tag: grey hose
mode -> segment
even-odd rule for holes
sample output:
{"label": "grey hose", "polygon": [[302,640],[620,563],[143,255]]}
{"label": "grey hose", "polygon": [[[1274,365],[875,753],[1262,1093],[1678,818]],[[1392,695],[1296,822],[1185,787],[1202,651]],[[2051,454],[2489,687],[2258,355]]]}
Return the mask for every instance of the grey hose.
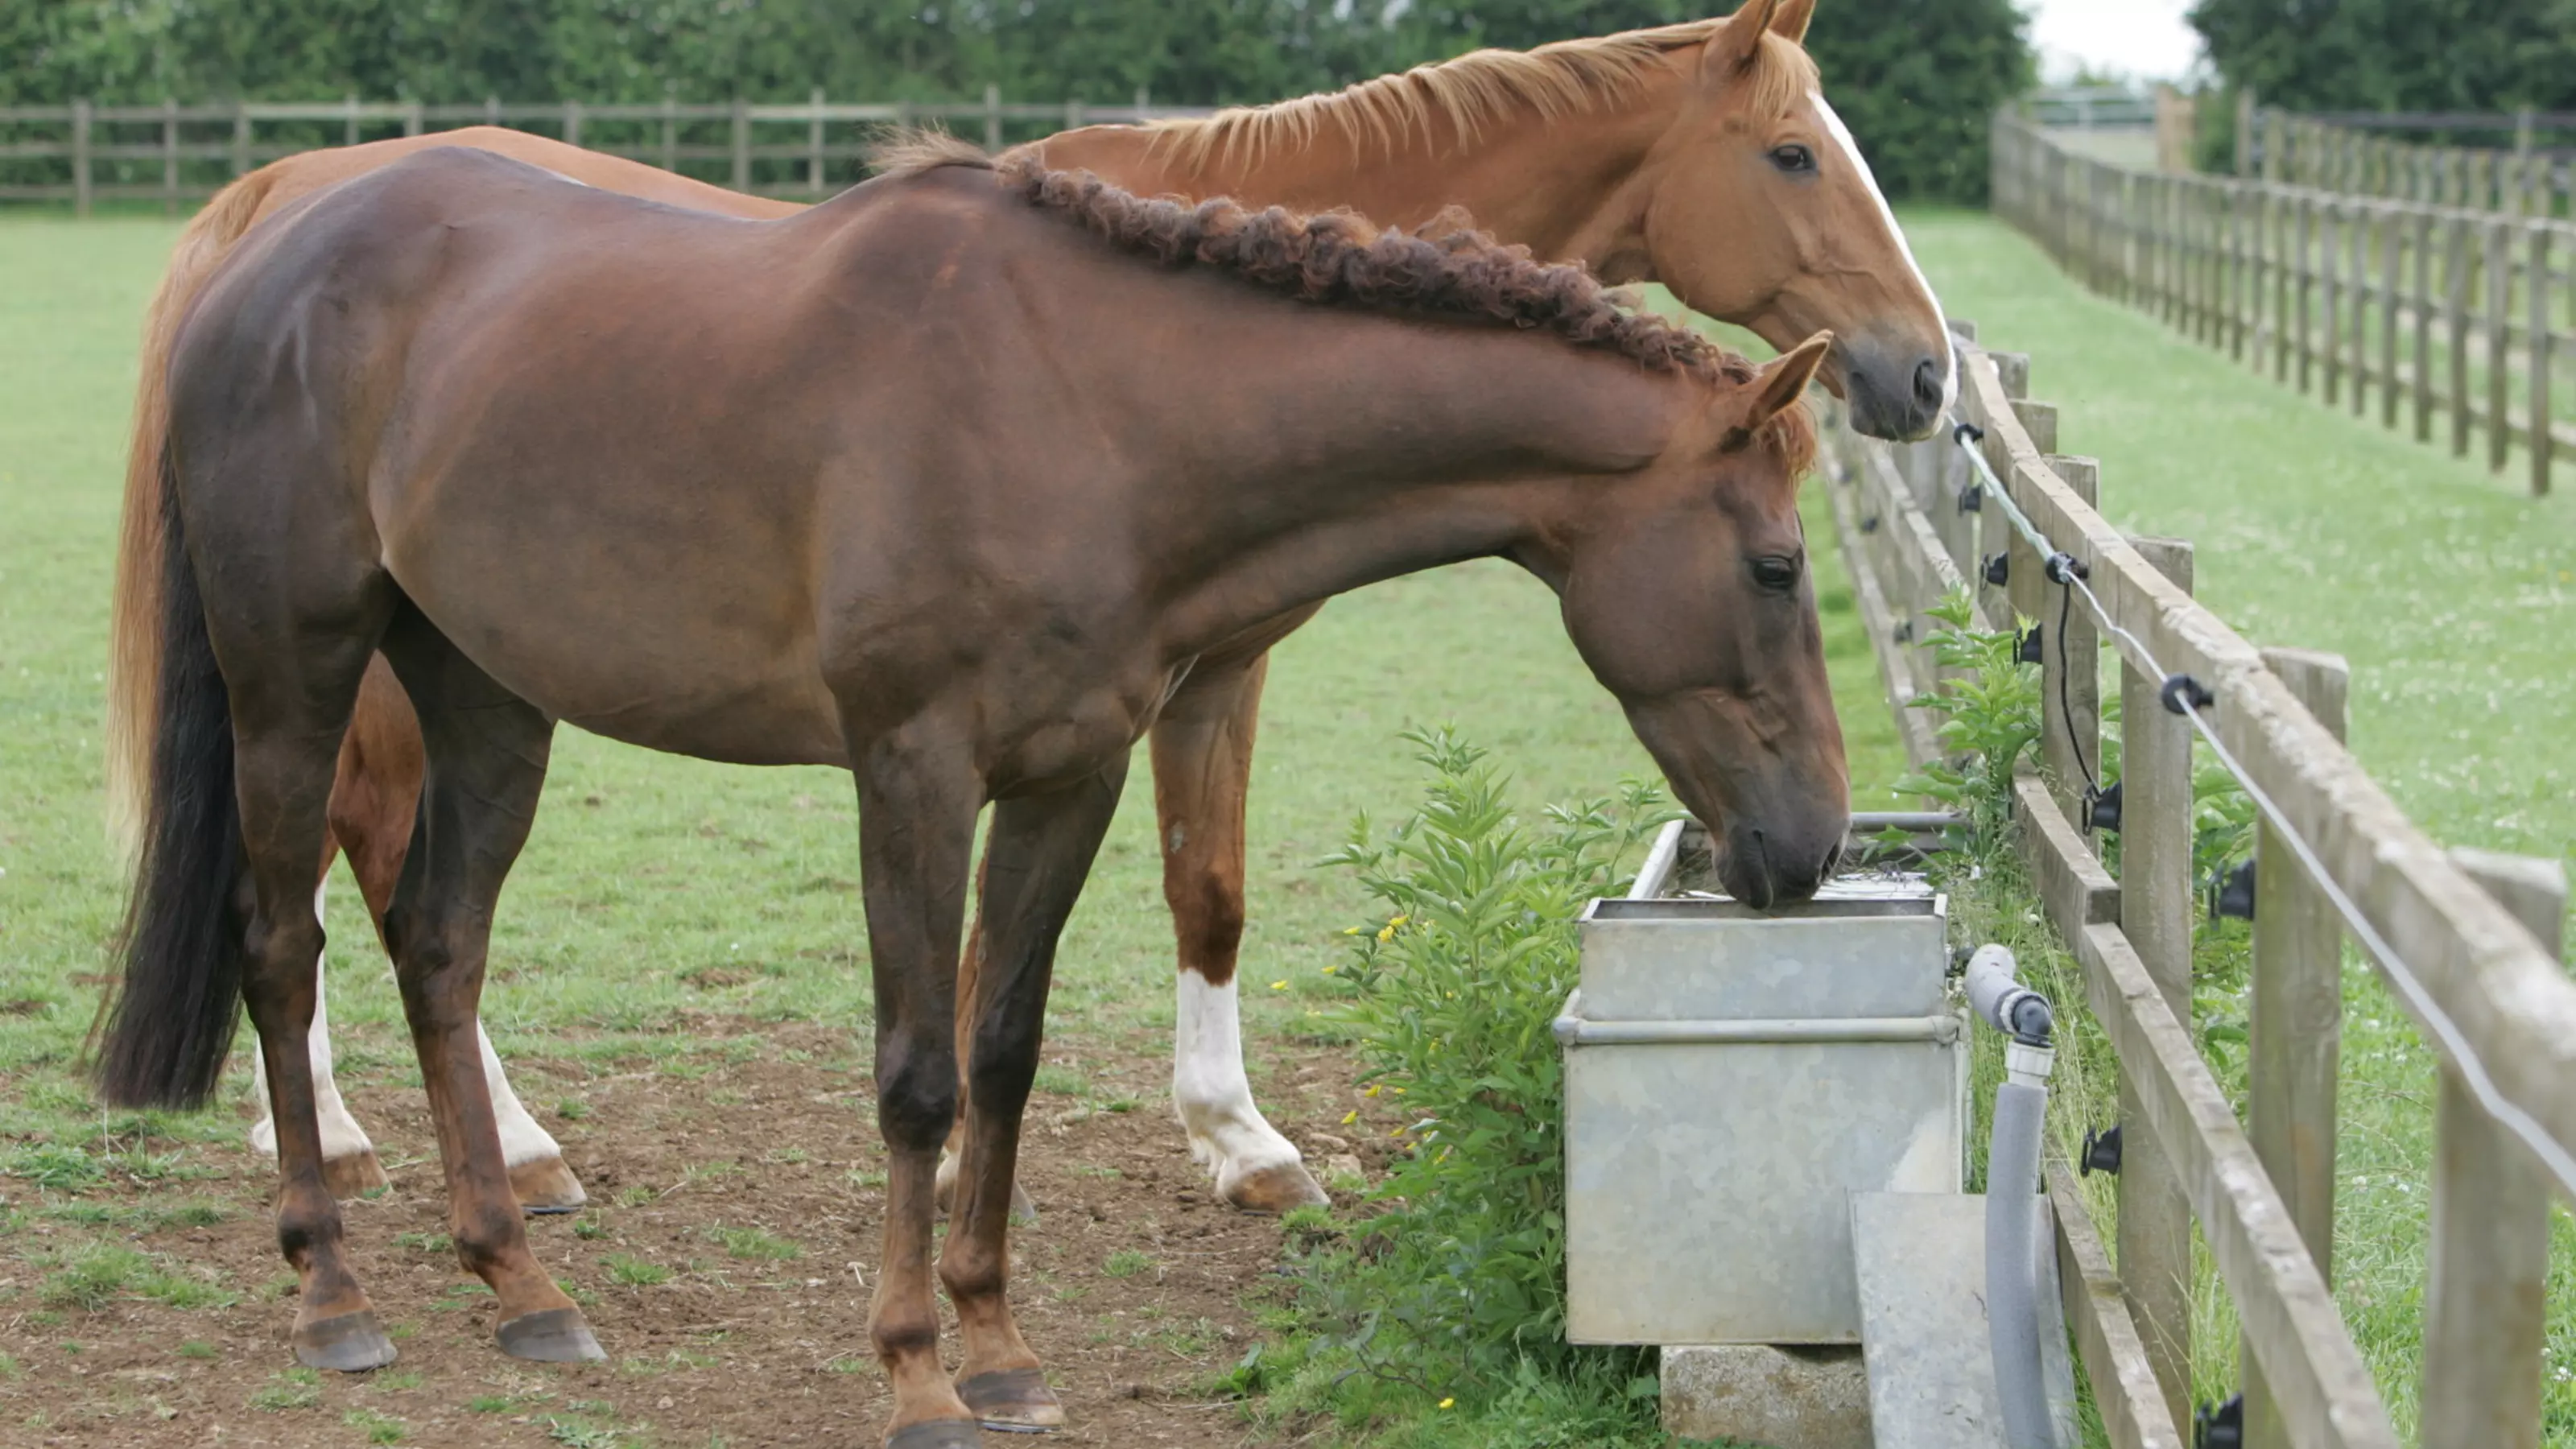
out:
{"label": "grey hose", "polygon": [[2041,1087],[2009,1081],[1997,1090],[1988,1158],[1986,1229],[1986,1275],[1989,1334],[2008,1449],[2058,1449],[2043,1377],[2034,1257],[2037,1219],[2039,1156],[2048,1093]]}

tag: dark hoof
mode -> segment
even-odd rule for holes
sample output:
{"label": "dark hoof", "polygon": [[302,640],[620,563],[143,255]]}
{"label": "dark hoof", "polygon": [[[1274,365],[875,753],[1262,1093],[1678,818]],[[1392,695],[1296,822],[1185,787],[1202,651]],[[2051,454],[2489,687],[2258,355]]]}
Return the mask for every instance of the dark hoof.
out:
{"label": "dark hoof", "polygon": [[606,1356],[578,1308],[568,1307],[525,1314],[499,1325],[495,1334],[502,1350],[512,1357],[541,1362],[581,1362],[604,1361]]}
{"label": "dark hoof", "polygon": [[293,1334],[293,1349],[298,1362],[305,1367],[343,1372],[363,1372],[383,1367],[395,1361],[397,1349],[380,1328],[371,1310],[363,1309],[301,1324]]}
{"label": "dark hoof", "polygon": [[1007,1433],[1048,1433],[1063,1426],[1066,1418],[1061,1404],[1048,1387],[1041,1368],[1030,1367],[979,1373],[957,1382],[957,1393],[984,1428]]}
{"label": "dark hoof", "polygon": [[510,1186],[524,1213],[528,1215],[568,1214],[579,1210],[586,1202],[586,1190],[560,1157],[549,1157],[517,1165],[509,1169]]}
{"label": "dark hoof", "polygon": [[1291,1161],[1260,1170],[1220,1185],[1220,1197],[1229,1205],[1241,1211],[1262,1214],[1283,1214],[1298,1207],[1328,1205],[1330,1198],[1301,1162]]}
{"label": "dark hoof", "polygon": [[375,1151],[371,1149],[341,1157],[324,1159],[323,1168],[324,1185],[335,1199],[343,1201],[354,1200],[391,1185]]}
{"label": "dark hoof", "polygon": [[970,1421],[940,1420],[912,1424],[890,1434],[885,1442],[885,1449],[982,1449],[982,1437],[975,1423]]}

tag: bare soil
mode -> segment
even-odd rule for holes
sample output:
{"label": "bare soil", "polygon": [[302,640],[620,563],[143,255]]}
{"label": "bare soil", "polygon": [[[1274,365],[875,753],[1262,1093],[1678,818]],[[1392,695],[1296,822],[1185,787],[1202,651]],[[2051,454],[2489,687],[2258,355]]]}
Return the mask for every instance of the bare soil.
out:
{"label": "bare soil", "polygon": [[[420,1093],[386,1084],[351,1088],[352,1107],[375,1135],[394,1186],[344,1209],[357,1269],[401,1352],[397,1364],[369,1375],[316,1375],[296,1370],[285,1342],[294,1292],[266,1214],[271,1167],[242,1145],[190,1151],[219,1175],[180,1186],[110,1182],[78,1202],[202,1199],[226,1210],[217,1223],[117,1234],[48,1218],[45,1200],[10,1183],[32,1243],[118,1236],[171,1269],[241,1295],[231,1307],[176,1308],[124,1292],[101,1307],[37,1309],[42,1266],[0,1264],[19,1279],[0,1333],[0,1445],[153,1446],[536,1445],[875,1446],[891,1401],[864,1332],[879,1243],[883,1169],[869,1084],[840,1031],[789,1025],[733,1041],[742,1059],[693,1079],[538,1059],[512,1063],[532,1104],[554,1083],[576,1087],[588,1109],[578,1121],[548,1120],[592,1197],[581,1214],[529,1220],[538,1256],[581,1301],[612,1361],[568,1368],[508,1360],[492,1342],[491,1298],[445,1248],[445,1199]],[[1276,1292],[1280,1225],[1220,1206],[1157,1093],[1141,1104],[1038,1095],[1022,1171],[1042,1218],[1014,1232],[1014,1303],[1069,1412],[1058,1446],[1225,1445],[1250,1437],[1239,1407],[1209,1387],[1255,1340],[1254,1311]],[[1334,1132],[1349,1095],[1349,1069],[1325,1049],[1273,1041],[1275,1072],[1264,1106],[1315,1162],[1352,1148]],[[1054,1059],[1074,1070],[1149,1082],[1161,1073],[1160,1042],[1140,1033],[1121,1061]]]}

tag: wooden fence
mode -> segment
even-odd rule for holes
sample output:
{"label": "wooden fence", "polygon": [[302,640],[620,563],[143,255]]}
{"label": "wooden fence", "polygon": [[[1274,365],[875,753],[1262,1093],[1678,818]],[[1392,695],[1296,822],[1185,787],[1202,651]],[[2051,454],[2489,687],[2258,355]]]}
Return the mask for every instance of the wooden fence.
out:
{"label": "wooden fence", "polygon": [[[2120,1449],[2181,1449],[2190,1431],[2192,1232],[2196,1221],[2242,1324],[2247,1445],[2265,1449],[2395,1449],[2391,1423],[2331,1295],[2343,943],[2354,931],[2328,891],[2341,894],[2398,968],[2380,965],[2440,1060],[2420,1442],[2431,1449],[2532,1449],[2540,1443],[2550,1192],[2576,1188],[2576,984],[2559,965],[2567,885],[2559,863],[2441,851],[2404,817],[2342,745],[2349,671],[2338,656],[2254,647],[2193,599],[2189,543],[2120,535],[2094,507],[2103,481],[2093,460],[2055,455],[2056,409],[2028,398],[2028,359],[1963,345],[1961,415],[1982,431],[1978,465],[1951,435],[1895,447],[1833,430],[1827,468],[1836,527],[1893,705],[1935,682],[1927,609],[1951,590],[1973,588],[1981,620],[2042,620],[2042,759],[2015,784],[2015,828],[2047,916],[2081,965],[2088,1004],[2116,1050],[2121,1076],[2116,1268],[2064,1162],[2048,1167],[2069,1319],[2111,1442]],[[2215,753],[2160,697],[2176,673],[2208,690],[2207,720],[2248,781],[2277,805],[2257,837],[2248,1121],[2240,1122],[2198,1049],[2190,1024],[2192,944],[2202,905],[2192,874],[2194,755]],[[2101,764],[2100,648],[2114,642],[2123,735],[2117,878],[2092,848],[2085,777]],[[2063,552],[2124,638],[2107,639],[2090,603],[2047,577],[2045,557]],[[1918,764],[1940,751],[1922,711],[1899,709],[1906,746]],[[2489,1113],[2487,1101],[2522,1115],[2540,1150]],[[2010,522],[2007,501],[2045,539],[2044,551]]]}
{"label": "wooden fence", "polygon": [[1077,99],[1051,104],[1007,103],[990,87],[981,102],[828,102],[819,90],[803,104],[682,104],[502,103],[435,105],[412,102],[249,103],[135,106],[0,107],[0,201],[68,201],[85,217],[99,200],[158,201],[166,211],[204,199],[232,178],[273,160],[305,150],[479,124],[518,128],[764,194],[818,196],[858,180],[869,133],[888,124],[941,124],[981,138],[986,147],[1089,123],[1209,114],[1206,108],[1153,106],[1142,92],[1127,106],[1094,106]]}
{"label": "wooden fence", "polygon": [[2190,335],[2360,416],[2375,393],[2382,423],[2396,429],[2410,416],[2416,438],[2429,441],[2444,416],[2453,453],[2466,456],[2482,431],[2488,466],[2502,473],[2514,446],[2526,449],[2532,493],[2549,491],[2554,457],[2576,457],[2576,223],[2539,214],[2476,209],[2446,190],[2432,201],[2340,192],[2266,179],[2154,174],[2115,166],[2078,154],[2014,115],[2000,114],[1992,125],[1994,212],[2038,239],[2065,269],[2096,290],[2150,310]]}
{"label": "wooden fence", "polygon": [[[2240,115],[2239,174],[2313,189],[2522,216],[2569,216],[2576,193],[2576,147],[2539,145],[2540,136],[2562,139],[2576,134],[2576,113],[2478,116],[2440,113],[2326,117],[2247,107]],[[2514,138],[2509,148],[2428,144],[2380,133],[2391,128],[2427,134],[2482,131]]]}

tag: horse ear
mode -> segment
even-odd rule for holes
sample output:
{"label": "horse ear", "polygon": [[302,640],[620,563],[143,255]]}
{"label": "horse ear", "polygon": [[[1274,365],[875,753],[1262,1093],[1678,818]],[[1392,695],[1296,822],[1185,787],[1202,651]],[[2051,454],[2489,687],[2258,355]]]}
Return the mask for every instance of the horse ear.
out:
{"label": "horse ear", "polygon": [[1777,6],[1770,25],[1770,30],[1793,43],[1802,44],[1813,16],[1815,0],[1782,0]]}
{"label": "horse ear", "polygon": [[1754,398],[1737,428],[1749,433],[1757,430],[1771,419],[1797,403],[1830,351],[1834,335],[1829,331],[1821,331],[1758,370],[1753,384]]}
{"label": "horse ear", "polygon": [[1763,38],[1774,26],[1775,15],[1786,7],[1804,4],[1811,11],[1811,0],[1746,0],[1739,11],[1718,27],[1704,48],[1699,70],[1703,80],[1725,82],[1751,66],[1756,61]]}

